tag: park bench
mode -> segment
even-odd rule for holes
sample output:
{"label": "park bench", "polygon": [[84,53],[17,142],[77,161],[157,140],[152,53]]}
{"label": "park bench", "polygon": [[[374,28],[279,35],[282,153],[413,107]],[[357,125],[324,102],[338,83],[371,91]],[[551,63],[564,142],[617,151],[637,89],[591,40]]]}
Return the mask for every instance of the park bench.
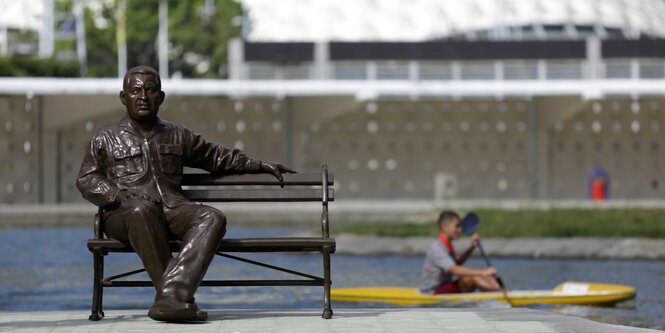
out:
{"label": "park bench", "polygon": [[[305,173],[283,174],[285,180],[281,184],[274,176],[267,174],[218,175],[206,174],[184,174],[182,183],[185,196],[192,201],[207,202],[322,202],[321,229],[321,237],[295,237],[222,239],[216,255],[298,276],[300,279],[264,280],[204,280],[200,286],[323,286],[324,311],[322,317],[328,319],[332,317],[332,310],[330,304],[330,254],[335,252],[336,243],[334,238],[329,237],[328,202],[334,200],[333,175],[328,173],[325,164],[321,173]],[[114,239],[105,238],[104,233],[103,217],[104,211],[100,208],[94,219],[94,238],[87,241],[88,248],[93,254],[94,273],[92,311],[89,319],[95,321],[102,319],[104,315],[102,307],[103,288],[114,287],[153,287],[152,281],[121,280],[123,278],[143,272],[144,268],[104,278],[104,257],[112,252],[134,252],[133,249]],[[323,257],[323,277],[308,274],[228,254],[235,252],[320,252]],[[173,252],[180,251],[181,241],[171,240],[170,245]]]}

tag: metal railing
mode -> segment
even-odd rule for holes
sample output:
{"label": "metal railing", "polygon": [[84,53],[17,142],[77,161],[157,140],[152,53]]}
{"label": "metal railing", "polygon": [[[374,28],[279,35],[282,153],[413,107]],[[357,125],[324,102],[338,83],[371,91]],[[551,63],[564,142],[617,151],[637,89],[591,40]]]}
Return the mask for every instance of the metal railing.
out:
{"label": "metal railing", "polygon": [[[379,80],[418,81],[492,80],[576,80],[593,79],[589,62],[585,59],[572,59],[568,60],[507,60],[485,61],[333,61],[328,63],[323,79],[332,80]],[[665,58],[620,58],[618,59],[605,59],[596,64],[599,69],[598,79],[665,79]],[[291,64],[287,66],[267,63],[245,63],[247,80],[276,80],[293,79],[316,80],[310,64]]]}

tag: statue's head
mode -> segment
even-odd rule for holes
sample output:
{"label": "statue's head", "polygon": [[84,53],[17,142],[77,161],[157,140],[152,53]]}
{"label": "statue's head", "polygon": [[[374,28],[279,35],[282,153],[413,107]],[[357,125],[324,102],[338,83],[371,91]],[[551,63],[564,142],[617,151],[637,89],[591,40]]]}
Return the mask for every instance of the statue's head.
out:
{"label": "statue's head", "polygon": [[161,81],[158,72],[154,69],[148,66],[141,65],[133,68],[128,71],[124,77],[123,82],[123,89],[120,93],[120,100],[126,108],[128,116],[132,119],[140,123],[149,123],[155,120],[160,106],[164,99],[165,95],[161,88]]}

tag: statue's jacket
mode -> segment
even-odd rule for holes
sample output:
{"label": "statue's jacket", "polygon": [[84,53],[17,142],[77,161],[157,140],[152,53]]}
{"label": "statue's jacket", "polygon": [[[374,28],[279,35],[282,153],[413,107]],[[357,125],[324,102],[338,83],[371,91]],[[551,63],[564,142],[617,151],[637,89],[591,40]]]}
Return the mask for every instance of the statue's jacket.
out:
{"label": "statue's jacket", "polygon": [[168,122],[157,118],[156,123],[151,131],[144,135],[142,130],[135,128],[126,114],[123,118],[98,128],[93,134],[78,175],[77,186],[84,198],[101,207],[112,208],[117,205],[115,197],[122,190],[133,190],[143,194],[146,199],[170,208],[176,207],[187,200],[182,193],[181,183],[184,166],[203,169],[213,173],[234,173],[257,172],[261,167],[261,161],[247,156],[239,149],[230,149],[206,140],[199,134],[181,125]]}

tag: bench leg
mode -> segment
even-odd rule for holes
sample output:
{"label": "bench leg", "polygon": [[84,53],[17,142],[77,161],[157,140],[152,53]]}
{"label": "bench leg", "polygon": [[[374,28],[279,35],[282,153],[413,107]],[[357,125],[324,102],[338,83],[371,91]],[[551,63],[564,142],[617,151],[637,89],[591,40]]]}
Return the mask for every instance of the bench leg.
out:
{"label": "bench leg", "polygon": [[95,250],[93,253],[94,279],[93,286],[92,312],[88,320],[95,321],[101,320],[104,316],[104,313],[102,309],[103,287],[101,283],[103,276],[104,261],[104,257],[100,250]]}
{"label": "bench leg", "polygon": [[330,302],[330,289],[331,285],[330,270],[331,272],[330,265],[330,246],[324,246],[323,251],[324,276],[324,310],[322,316],[322,318],[326,319],[330,319],[332,317],[333,313]]}

